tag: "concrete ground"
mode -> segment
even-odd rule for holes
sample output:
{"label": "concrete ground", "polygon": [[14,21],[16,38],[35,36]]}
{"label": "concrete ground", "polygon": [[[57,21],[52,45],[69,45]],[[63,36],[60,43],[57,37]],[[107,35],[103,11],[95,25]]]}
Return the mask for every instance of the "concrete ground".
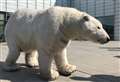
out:
{"label": "concrete ground", "polygon": [[103,45],[97,44],[90,42],[87,41],[83,42],[76,41],[72,41],[72,42],[68,48],[68,58],[70,63],[75,65],[78,66],[78,70],[80,70],[75,72],[70,76],[68,77],[60,76],[57,80],[53,81],[44,81],[40,79],[38,69],[36,68],[37,69],[28,68],[24,66],[24,54],[21,54],[21,55],[17,62],[21,67],[21,70],[20,70],[16,72],[6,72],[2,70],[2,66],[7,55],[8,51],[8,49],[6,43],[0,43],[0,82],[120,82],[120,41],[112,41],[107,44]]}

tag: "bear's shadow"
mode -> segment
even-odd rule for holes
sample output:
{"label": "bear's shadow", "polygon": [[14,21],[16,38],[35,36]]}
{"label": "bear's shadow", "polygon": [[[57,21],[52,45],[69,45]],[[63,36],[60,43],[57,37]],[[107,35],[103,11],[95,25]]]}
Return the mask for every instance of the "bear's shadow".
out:
{"label": "bear's shadow", "polygon": [[100,49],[107,49],[109,51],[120,51],[120,47],[100,47]]}
{"label": "bear's shadow", "polygon": [[83,81],[87,82],[85,81],[96,82],[120,82],[120,77],[111,75],[92,75],[89,77],[83,77],[75,76],[69,77],[74,80],[80,81],[84,82]]}
{"label": "bear's shadow", "polygon": [[[11,82],[48,82],[50,81],[45,81],[40,79],[39,72],[38,68],[34,69],[26,67],[24,64],[19,64],[21,68],[21,70],[14,72],[6,72],[2,70],[2,65],[5,63],[1,62],[0,63],[0,81],[6,81],[7,80]],[[106,80],[108,82],[120,82],[120,77],[115,76],[111,75],[91,75],[90,77],[86,77],[76,76],[70,76],[70,79],[74,81],[73,82],[76,80],[77,81],[84,81],[99,82],[106,82],[103,80]],[[56,82],[58,80],[54,81]]]}
{"label": "bear's shadow", "polygon": [[39,74],[38,75],[39,71],[36,67],[36,69],[26,67],[24,64],[19,64],[20,68],[20,70],[15,72],[5,72],[2,68],[2,67],[4,63],[5,62],[0,62],[0,81],[6,81],[7,80],[11,82],[47,82],[49,81],[45,81],[40,79],[40,75]]}
{"label": "bear's shadow", "polygon": [[[113,51],[118,52],[116,51],[120,52],[120,47],[116,46],[117,47],[98,47],[101,49],[105,49],[109,51]],[[120,58],[120,57],[119,53],[118,55],[116,55],[113,57],[119,58]]]}

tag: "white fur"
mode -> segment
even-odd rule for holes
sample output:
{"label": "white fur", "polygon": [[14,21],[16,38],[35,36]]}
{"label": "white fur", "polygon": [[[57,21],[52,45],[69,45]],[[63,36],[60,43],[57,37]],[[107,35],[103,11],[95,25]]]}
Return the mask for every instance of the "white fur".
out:
{"label": "white fur", "polygon": [[[76,66],[72,65],[69,64],[67,58],[66,48],[71,40],[77,37],[79,37],[81,41],[82,40],[86,39],[89,40],[97,41],[98,37],[97,39],[96,35],[103,39],[100,41],[102,41],[108,37],[107,33],[103,30],[101,23],[93,17],[89,15],[88,14],[77,10],[73,8],[61,7],[53,7],[44,11],[24,9],[16,11],[10,18],[6,26],[5,33],[6,40],[8,44],[9,50],[9,54],[6,60],[6,62],[5,69],[8,71],[12,71],[16,70],[15,65],[16,61],[20,54],[20,50],[24,51],[26,54],[26,64],[28,64],[30,66],[35,66],[39,61],[40,70],[40,74],[42,78],[54,80],[55,79],[60,75],[58,74],[69,75],[74,71],[76,70]],[[56,70],[51,69],[51,63],[54,58],[59,72],[55,71]],[[90,21],[84,21],[83,18],[84,16],[88,16],[90,19]],[[102,31],[96,31],[98,25],[102,29]],[[38,51],[38,57],[36,55],[37,52],[35,51]],[[97,34],[93,33],[95,32],[99,34]],[[90,32],[90,36],[89,34]]]}

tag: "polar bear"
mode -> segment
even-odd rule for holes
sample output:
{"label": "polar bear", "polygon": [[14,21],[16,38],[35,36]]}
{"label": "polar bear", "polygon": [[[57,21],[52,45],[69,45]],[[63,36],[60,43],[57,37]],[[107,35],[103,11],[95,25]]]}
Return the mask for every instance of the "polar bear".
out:
{"label": "polar bear", "polygon": [[[52,7],[43,11],[39,10],[21,9],[16,11],[10,18],[6,26],[5,31],[5,35],[7,43],[9,49],[9,53],[7,57],[5,62],[4,69],[7,71],[14,71],[18,69],[16,65],[16,60],[17,60],[19,56],[21,51],[25,52],[26,53],[25,60],[27,65],[30,66],[34,66],[38,64],[36,63],[39,63],[40,69],[40,76],[44,79],[50,80],[54,80],[58,78],[59,74],[64,75],[69,75],[76,70],[76,66],[69,64],[68,60],[67,59],[66,47],[69,45],[70,41],[75,39],[79,37],[79,40],[88,40],[99,43],[104,44],[102,43],[107,43],[110,39],[109,35],[107,34],[103,28],[101,23],[98,20],[86,13],[73,8],[64,7],[60,7],[56,6],[57,7]],[[55,61],[58,71],[52,69],[51,65],[53,60],[55,60]]]}

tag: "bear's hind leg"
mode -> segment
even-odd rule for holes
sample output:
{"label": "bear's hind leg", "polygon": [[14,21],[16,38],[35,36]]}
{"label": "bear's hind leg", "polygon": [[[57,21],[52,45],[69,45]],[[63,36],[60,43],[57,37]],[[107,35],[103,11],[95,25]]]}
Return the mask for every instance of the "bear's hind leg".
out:
{"label": "bear's hind leg", "polygon": [[25,59],[26,65],[29,67],[34,67],[38,66],[38,54],[36,50],[34,50],[30,52],[26,52]]}
{"label": "bear's hind leg", "polygon": [[53,59],[53,57],[49,54],[47,52],[40,50],[38,51],[39,53],[38,57],[39,55],[38,59],[40,68],[40,74],[41,78],[45,79],[46,80],[54,80],[58,78],[59,74],[57,71],[52,69],[51,66]]}
{"label": "bear's hind leg", "polygon": [[58,70],[61,75],[67,76],[71,75],[71,72],[72,74],[75,70],[76,72],[76,66],[69,64],[67,58],[66,49],[64,49],[61,53],[57,54],[54,56],[55,60]]}
{"label": "bear's hind leg", "polygon": [[[4,64],[3,69],[6,71],[10,71],[8,72],[12,71],[16,71],[20,68],[16,65],[16,62],[20,54],[20,52],[18,48],[15,43],[16,42],[12,42],[11,45],[9,42],[8,44],[9,52],[5,62],[5,66]],[[14,44],[12,44],[12,43],[13,43]]]}

